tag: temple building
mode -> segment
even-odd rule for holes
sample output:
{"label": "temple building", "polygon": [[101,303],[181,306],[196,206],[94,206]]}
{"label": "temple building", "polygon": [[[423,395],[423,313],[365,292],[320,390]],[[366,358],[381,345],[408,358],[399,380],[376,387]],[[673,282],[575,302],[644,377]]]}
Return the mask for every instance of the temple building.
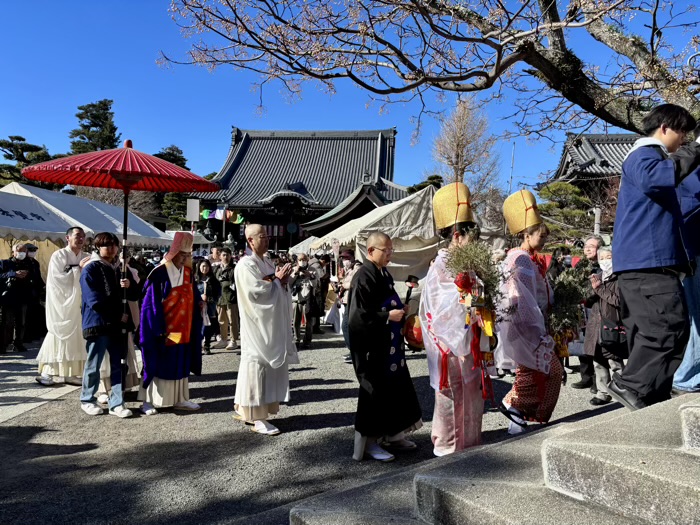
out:
{"label": "temple building", "polygon": [[[220,184],[221,190],[215,193],[199,193],[191,196],[200,199],[201,208],[225,208],[243,217],[246,223],[259,223],[265,226],[271,239],[270,246],[273,250],[287,249],[310,235],[322,235],[348,221],[363,215],[375,208],[407,196],[406,188],[393,183],[396,129],[360,131],[262,131],[244,130],[234,127],[232,131],[232,141],[226,162],[212,181]],[[225,225],[226,237],[232,235],[237,247],[242,248],[244,224],[236,225],[229,223]],[[211,220],[210,230],[222,232],[221,221]]]}

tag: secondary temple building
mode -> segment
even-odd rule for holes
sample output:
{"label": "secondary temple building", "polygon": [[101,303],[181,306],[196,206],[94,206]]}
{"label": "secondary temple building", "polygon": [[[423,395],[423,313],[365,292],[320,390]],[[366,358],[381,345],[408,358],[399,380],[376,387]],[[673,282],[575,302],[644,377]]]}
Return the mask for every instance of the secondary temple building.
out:
{"label": "secondary temple building", "polygon": [[[220,184],[221,190],[215,193],[199,193],[192,196],[200,199],[202,208],[225,208],[242,216],[246,223],[259,223],[266,226],[272,250],[282,250],[294,245],[311,235],[320,236],[353,219],[361,216],[375,208],[407,196],[406,188],[393,183],[396,129],[357,131],[264,131],[244,130],[234,127],[232,131],[232,141],[226,162],[212,181]],[[235,225],[225,224],[226,237],[232,234],[238,248],[244,246],[243,234],[244,224]],[[221,221],[212,220],[211,230],[222,231]]]}

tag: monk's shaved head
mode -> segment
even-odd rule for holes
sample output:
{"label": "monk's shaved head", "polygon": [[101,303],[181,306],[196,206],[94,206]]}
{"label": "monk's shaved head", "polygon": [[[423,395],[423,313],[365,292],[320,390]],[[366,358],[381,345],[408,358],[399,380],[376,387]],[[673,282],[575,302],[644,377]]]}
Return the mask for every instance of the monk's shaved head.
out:
{"label": "monk's shaved head", "polygon": [[367,248],[376,247],[385,247],[391,240],[389,236],[381,232],[375,232],[370,233],[367,239]]}
{"label": "monk's shaved head", "polygon": [[246,226],[245,231],[245,235],[246,239],[247,239],[258,233],[259,233],[263,230],[263,226],[259,224],[250,224]]}

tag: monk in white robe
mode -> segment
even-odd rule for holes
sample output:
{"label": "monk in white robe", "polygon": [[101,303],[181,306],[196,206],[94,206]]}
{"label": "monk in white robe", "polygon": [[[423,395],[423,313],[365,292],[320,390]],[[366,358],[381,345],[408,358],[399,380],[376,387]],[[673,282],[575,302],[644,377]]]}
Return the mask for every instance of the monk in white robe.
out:
{"label": "monk in white robe", "polygon": [[36,380],[44,386],[54,385],[54,376],[62,377],[68,382],[81,384],[84,366],[87,358],[85,341],[82,332],[80,273],[82,268],[90,259],[90,255],[82,251],[85,240],[85,233],[81,227],[72,227],[67,231],[66,238],[67,246],[53,253],[49,263],[46,285],[46,317],[47,333],[37,357],[39,375]]}
{"label": "monk in white robe", "polygon": [[279,409],[279,403],[289,401],[289,382],[288,365],[299,363],[293,337],[291,313],[291,296],[287,283],[291,270],[290,263],[278,268],[264,255],[268,248],[269,240],[263,227],[259,225],[248,225],[245,232],[247,242],[252,251],[250,255],[241,259],[235,270],[238,303],[240,314],[241,348],[241,359],[236,388],[234,418],[253,424],[252,430],[265,435],[279,434],[280,430],[267,421],[270,414],[276,414]]}

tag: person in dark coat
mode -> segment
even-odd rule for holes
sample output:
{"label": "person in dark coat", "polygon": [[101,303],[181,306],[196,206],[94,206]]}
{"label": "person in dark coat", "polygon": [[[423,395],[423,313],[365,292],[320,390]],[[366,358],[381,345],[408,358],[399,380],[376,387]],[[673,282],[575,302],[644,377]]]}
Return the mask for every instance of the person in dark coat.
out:
{"label": "person in dark coat", "polygon": [[28,277],[32,288],[32,294],[28,303],[26,319],[27,319],[24,342],[28,343],[44,337],[47,334],[45,309],[41,302],[45,297],[45,283],[41,275],[40,263],[36,259],[38,248],[35,244],[26,243],[27,253],[27,261],[30,269],[30,273]]}
{"label": "person in dark coat", "polygon": [[[26,243],[18,243],[13,246],[13,254],[10,259],[0,261],[0,280],[2,284],[0,303],[2,307],[2,328],[4,339],[0,352],[12,351],[25,352],[24,340],[28,305],[31,301],[34,291],[31,268],[27,255]],[[9,346],[4,346],[9,342]]]}
{"label": "person in dark coat", "polygon": [[215,275],[209,259],[202,259],[197,265],[196,280],[197,286],[203,300],[206,304],[206,313],[209,323],[204,325],[204,336],[203,353],[208,355],[211,354],[211,338],[219,333],[220,327],[219,326],[217,310],[217,304],[221,295],[221,285]]}
{"label": "person in dark coat", "polygon": [[355,426],[355,446],[353,458],[359,461],[366,455],[381,461],[392,461],[395,457],[385,449],[396,451],[416,449],[416,444],[404,438],[404,433],[418,429],[422,426],[421,410],[406,362],[401,329],[406,310],[394,288],[392,278],[386,269],[393,252],[391,239],[383,233],[373,232],[367,239],[368,254],[367,259],[354,275],[349,301],[349,337],[350,349],[357,378],[360,384]]}
{"label": "person in dark coat", "polygon": [[593,360],[597,392],[590,402],[593,406],[607,405],[612,399],[608,392],[607,385],[610,381],[611,373],[620,373],[623,369],[623,359],[627,359],[626,343],[615,349],[604,348],[601,344],[601,331],[602,319],[619,322],[620,318],[620,304],[617,277],[612,274],[612,250],[608,247],[603,247],[598,250],[598,263],[601,270],[591,274],[590,278],[592,289],[592,295],[586,299],[585,306],[591,310],[586,327],[586,335],[584,343],[584,348],[586,355],[591,356]]}

